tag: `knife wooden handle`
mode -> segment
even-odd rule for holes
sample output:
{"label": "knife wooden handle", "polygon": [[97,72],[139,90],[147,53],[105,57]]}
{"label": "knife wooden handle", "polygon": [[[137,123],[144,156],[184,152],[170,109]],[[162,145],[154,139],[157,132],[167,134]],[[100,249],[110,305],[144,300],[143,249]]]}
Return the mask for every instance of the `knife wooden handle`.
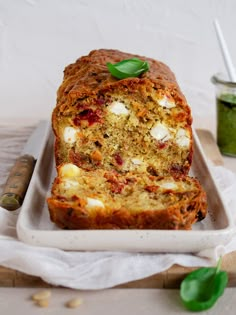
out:
{"label": "knife wooden handle", "polygon": [[17,159],[14,165],[11,170],[0,198],[0,206],[8,210],[16,210],[21,206],[27,189],[32,175],[35,163],[34,157],[30,155],[23,155]]}

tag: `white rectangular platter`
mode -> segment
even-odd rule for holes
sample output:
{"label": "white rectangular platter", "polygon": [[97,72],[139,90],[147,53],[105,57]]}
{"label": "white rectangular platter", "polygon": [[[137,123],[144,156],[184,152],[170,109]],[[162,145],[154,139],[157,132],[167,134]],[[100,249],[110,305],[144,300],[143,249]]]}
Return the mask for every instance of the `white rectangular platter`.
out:
{"label": "white rectangular platter", "polygon": [[17,224],[17,230],[18,238],[24,242],[32,245],[39,246],[53,247],[65,250],[86,251],[115,251],[150,252],[190,252],[195,253],[205,249],[209,249],[221,244],[227,244],[231,239],[234,232],[234,228],[232,220],[223,202],[219,191],[214,181],[205,159],[201,145],[195,132],[194,133],[194,156],[190,175],[197,177],[207,192],[208,204],[208,213],[206,218],[202,221],[195,224],[192,230],[185,231],[167,230],[63,230],[56,227],[50,220],[46,202],[46,198],[50,195],[50,191],[53,180],[56,174],[54,160],[54,139],[50,124],[48,123],[45,139],[42,151],[38,160],[23,204],[21,208]]}

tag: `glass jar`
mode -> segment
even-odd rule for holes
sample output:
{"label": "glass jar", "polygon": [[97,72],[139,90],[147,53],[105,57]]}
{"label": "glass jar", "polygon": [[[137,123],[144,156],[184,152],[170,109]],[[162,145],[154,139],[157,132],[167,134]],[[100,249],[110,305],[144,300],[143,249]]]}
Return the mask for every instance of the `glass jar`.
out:
{"label": "glass jar", "polygon": [[236,83],[225,80],[221,74],[217,74],[212,77],[211,81],[215,84],[216,92],[217,119],[217,144],[222,154],[236,157]]}

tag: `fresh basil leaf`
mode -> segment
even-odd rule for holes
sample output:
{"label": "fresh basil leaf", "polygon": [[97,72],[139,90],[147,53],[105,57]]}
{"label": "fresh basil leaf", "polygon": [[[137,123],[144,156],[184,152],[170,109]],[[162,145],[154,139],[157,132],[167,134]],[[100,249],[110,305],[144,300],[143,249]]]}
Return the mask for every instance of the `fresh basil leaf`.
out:
{"label": "fresh basil leaf", "polygon": [[182,281],[180,289],[180,296],[182,301],[186,308],[192,311],[202,311],[211,308],[215,303],[219,297],[223,294],[228,282],[228,274],[224,271],[220,271],[221,259],[220,258],[216,267],[201,268],[194,271],[187,275],[187,277]]}
{"label": "fresh basil leaf", "polygon": [[108,69],[113,76],[119,79],[124,79],[130,77],[137,77],[143,73],[149,70],[149,65],[147,61],[143,61],[137,58],[133,58],[131,59],[126,59],[119,62],[115,64],[109,63],[107,63],[107,65]]}

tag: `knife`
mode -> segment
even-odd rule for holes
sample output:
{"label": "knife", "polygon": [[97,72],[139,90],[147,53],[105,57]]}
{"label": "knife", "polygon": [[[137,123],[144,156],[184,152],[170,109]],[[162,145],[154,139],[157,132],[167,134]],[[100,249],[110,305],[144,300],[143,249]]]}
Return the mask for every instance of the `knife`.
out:
{"label": "knife", "polygon": [[22,152],[19,158],[17,158],[12,168],[11,169],[2,193],[0,197],[0,206],[10,211],[18,209],[22,204],[29,184],[34,170],[35,165],[41,151],[42,147],[42,143],[45,139],[48,122],[46,121],[40,121],[36,128],[31,135],[26,143]]}

